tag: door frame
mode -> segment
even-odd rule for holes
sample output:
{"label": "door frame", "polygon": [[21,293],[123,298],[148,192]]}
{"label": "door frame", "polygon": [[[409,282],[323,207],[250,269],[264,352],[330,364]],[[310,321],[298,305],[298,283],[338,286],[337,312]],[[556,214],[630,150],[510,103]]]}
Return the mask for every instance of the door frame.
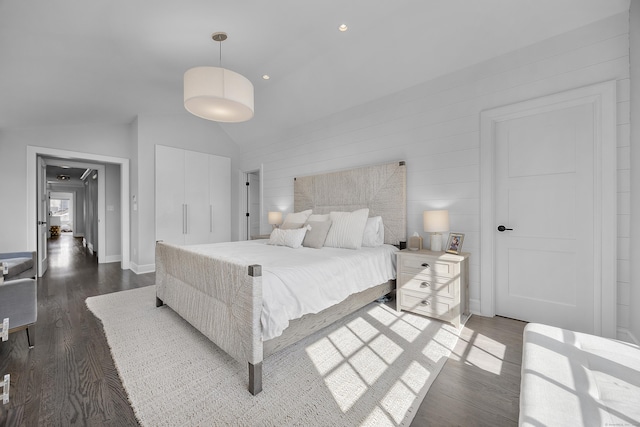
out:
{"label": "door frame", "polygon": [[260,164],[260,168],[243,171],[239,171],[239,183],[240,193],[239,202],[240,206],[239,237],[240,240],[251,240],[250,230],[247,230],[247,225],[246,214],[249,208],[247,202],[247,189],[246,183],[248,179],[248,174],[257,172],[259,179],[259,199],[260,211],[258,217],[260,233],[262,233],[264,222],[263,187],[263,179],[264,175],[263,164]]}
{"label": "door frame", "polygon": [[481,112],[480,119],[480,315],[495,317],[496,288],[495,283],[495,176],[494,172],[495,134],[496,124],[503,121],[568,107],[588,104],[592,105],[594,116],[594,211],[594,332],[598,335],[615,338],[617,334],[617,188],[616,131],[616,81],[613,80],[487,110]]}
{"label": "door frame", "polygon": [[[130,224],[129,201],[129,159],[116,157],[35,146],[27,146],[27,163],[26,167],[27,197],[27,223],[32,225],[27,227],[27,240],[30,251],[37,251],[37,233],[34,225],[37,221],[36,203],[37,199],[36,174],[37,157],[40,155],[72,160],[87,163],[93,162],[119,164],[120,168],[121,222],[121,250],[122,254],[121,269],[125,270],[130,268]],[[103,220],[99,222],[98,251],[99,255],[106,261],[105,252],[106,244],[104,231],[105,223],[105,208],[104,203],[100,204],[100,195],[99,198],[99,218]],[[100,191],[100,185],[105,183],[105,175],[103,172],[98,182]]]}

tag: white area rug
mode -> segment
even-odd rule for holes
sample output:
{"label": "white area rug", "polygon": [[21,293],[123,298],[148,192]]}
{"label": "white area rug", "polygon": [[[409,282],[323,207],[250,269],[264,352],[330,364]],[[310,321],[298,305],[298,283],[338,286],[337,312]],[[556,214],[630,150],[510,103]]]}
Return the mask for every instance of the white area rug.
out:
{"label": "white area rug", "polygon": [[409,425],[426,393],[458,340],[458,332],[453,326],[408,313],[399,313],[385,305],[373,303],[333,325],[266,359],[263,365],[263,392],[253,397],[247,390],[248,367],[228,356],[166,306],[155,308],[155,286],[143,288],[88,298],[87,306],[101,320],[117,368],[137,418],[143,426],[210,425],[265,426],[312,425],[333,426],[388,426]]}

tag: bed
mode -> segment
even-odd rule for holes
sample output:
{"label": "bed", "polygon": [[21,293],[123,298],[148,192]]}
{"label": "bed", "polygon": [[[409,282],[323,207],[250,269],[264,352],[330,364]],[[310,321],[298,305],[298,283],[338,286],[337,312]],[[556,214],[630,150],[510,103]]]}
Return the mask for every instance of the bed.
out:
{"label": "bed", "polygon": [[[340,297],[338,302],[317,312],[310,312],[294,319],[288,319],[285,327],[276,327],[276,332],[264,330],[262,323],[266,292],[270,289],[274,277],[282,274],[273,271],[273,261],[260,254],[265,240],[211,245],[177,246],[161,242],[156,243],[156,306],[167,305],[233,358],[249,367],[248,389],[254,396],[262,390],[262,361],[270,355],[329,325],[342,317],[391,292],[395,287],[395,279],[362,285],[352,293]],[[335,211],[350,212],[368,207],[370,217],[381,216],[384,227],[384,245],[401,246],[406,240],[406,167],[403,161],[385,164],[294,179],[294,212],[312,209],[314,214],[325,214]],[[351,285],[353,278],[343,278],[345,285]],[[299,249],[288,249],[291,254],[302,254]],[[314,250],[328,253],[332,247]],[[354,254],[361,250],[340,249]]]}

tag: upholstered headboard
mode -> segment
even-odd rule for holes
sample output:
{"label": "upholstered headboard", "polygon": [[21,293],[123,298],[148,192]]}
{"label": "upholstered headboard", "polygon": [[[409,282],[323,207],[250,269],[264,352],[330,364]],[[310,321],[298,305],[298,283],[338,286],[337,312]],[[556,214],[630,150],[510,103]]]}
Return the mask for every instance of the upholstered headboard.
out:
{"label": "upholstered headboard", "polygon": [[406,166],[404,161],[391,163],[323,174],[294,178],[294,208],[295,212],[313,208],[313,213],[324,214],[333,211],[351,211],[364,208],[369,208],[369,217],[382,216],[385,229],[385,243],[397,245],[406,241]]}

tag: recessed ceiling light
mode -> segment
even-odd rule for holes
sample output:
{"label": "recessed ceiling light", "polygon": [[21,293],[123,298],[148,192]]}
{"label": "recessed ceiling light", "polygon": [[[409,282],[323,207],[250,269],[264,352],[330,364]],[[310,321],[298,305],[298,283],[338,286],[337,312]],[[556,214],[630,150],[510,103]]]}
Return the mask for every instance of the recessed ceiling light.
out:
{"label": "recessed ceiling light", "polygon": [[342,24],[338,27],[339,31],[344,32],[348,30],[348,26],[346,24]]}
{"label": "recessed ceiling light", "polygon": [[62,165],[61,168],[66,169],[70,169],[70,166],[64,165]]}
{"label": "recessed ceiling light", "polygon": [[269,80],[270,78],[270,76],[266,74],[263,74],[262,77],[263,80]]}

